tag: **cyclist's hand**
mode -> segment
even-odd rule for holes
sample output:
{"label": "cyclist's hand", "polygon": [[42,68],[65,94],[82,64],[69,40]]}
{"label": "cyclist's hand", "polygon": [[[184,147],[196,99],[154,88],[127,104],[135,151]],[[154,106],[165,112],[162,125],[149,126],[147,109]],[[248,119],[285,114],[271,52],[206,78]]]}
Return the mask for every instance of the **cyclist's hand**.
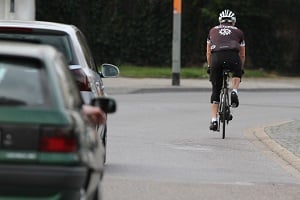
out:
{"label": "cyclist's hand", "polygon": [[207,68],[207,73],[210,74],[210,67]]}

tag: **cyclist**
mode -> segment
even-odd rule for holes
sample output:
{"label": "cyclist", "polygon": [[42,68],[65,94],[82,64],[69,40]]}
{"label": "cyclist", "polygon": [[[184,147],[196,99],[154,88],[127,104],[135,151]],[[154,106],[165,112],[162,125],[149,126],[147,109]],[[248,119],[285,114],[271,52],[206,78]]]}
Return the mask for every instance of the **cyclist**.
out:
{"label": "cyclist", "polygon": [[218,127],[217,116],[218,109],[218,105],[220,101],[220,94],[222,86],[222,74],[223,66],[228,67],[232,72],[232,81],[231,104],[232,107],[238,107],[239,104],[238,93],[237,91],[244,71],[243,68],[245,61],[245,45],[244,34],[239,28],[235,27],[236,19],[235,15],[231,10],[226,9],[219,14],[219,22],[220,24],[210,29],[207,40],[207,49],[206,54],[208,66],[208,72],[210,75],[210,80],[212,84],[211,105],[211,109],[212,119],[210,125],[210,130],[216,131]]}

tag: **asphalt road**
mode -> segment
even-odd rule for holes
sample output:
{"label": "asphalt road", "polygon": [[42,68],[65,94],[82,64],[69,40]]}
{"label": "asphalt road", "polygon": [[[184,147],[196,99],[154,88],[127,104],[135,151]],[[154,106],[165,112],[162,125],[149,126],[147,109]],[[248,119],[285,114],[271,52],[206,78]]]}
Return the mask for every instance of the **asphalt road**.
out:
{"label": "asphalt road", "polygon": [[184,199],[220,199],[224,200],[241,199],[293,200],[300,199],[300,177],[299,172],[289,165],[268,148],[249,130],[299,118],[299,107],[296,100],[300,97],[299,92],[286,90],[277,91],[243,91],[239,93],[241,104],[238,109],[233,110],[233,120],[229,125],[225,140],[221,139],[221,134],[208,131],[210,116],[208,100],[210,95],[207,91],[173,92],[168,91],[135,93],[116,93],[112,95],[118,102],[118,112],[109,116],[107,162],[102,187],[104,200],[131,199],[147,200]]}

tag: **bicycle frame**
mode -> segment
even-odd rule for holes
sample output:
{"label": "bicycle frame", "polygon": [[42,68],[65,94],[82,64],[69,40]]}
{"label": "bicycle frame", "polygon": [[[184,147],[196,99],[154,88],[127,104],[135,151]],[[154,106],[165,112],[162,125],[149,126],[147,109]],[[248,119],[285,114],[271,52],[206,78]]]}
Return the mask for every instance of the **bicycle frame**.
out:
{"label": "bicycle frame", "polygon": [[222,139],[226,138],[225,137],[225,128],[227,123],[228,125],[230,118],[231,114],[230,113],[229,92],[228,84],[229,74],[230,70],[223,70],[223,85],[221,91],[220,98],[220,102],[218,110],[219,120],[218,127],[218,131],[220,131],[221,124],[222,122]]}

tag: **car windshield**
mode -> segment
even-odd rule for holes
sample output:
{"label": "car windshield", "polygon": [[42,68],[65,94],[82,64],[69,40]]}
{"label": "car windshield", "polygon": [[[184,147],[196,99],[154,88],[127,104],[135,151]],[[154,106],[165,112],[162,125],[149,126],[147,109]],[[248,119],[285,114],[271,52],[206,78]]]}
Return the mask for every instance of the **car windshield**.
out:
{"label": "car windshield", "polygon": [[41,67],[39,62],[31,60],[22,59],[22,62],[20,59],[12,58],[7,59],[7,58],[0,57],[0,106],[13,106],[17,105],[36,106],[48,105],[50,98],[46,97],[47,93],[46,82],[45,70]]}
{"label": "car windshield", "polygon": [[77,63],[76,62],[73,57],[72,48],[69,41],[69,36],[66,34],[60,32],[60,34],[50,33],[38,33],[32,32],[26,33],[7,32],[3,33],[0,33],[0,40],[10,40],[28,42],[43,44],[45,44],[53,46],[58,50],[63,53],[66,58],[69,65],[73,65]]}

